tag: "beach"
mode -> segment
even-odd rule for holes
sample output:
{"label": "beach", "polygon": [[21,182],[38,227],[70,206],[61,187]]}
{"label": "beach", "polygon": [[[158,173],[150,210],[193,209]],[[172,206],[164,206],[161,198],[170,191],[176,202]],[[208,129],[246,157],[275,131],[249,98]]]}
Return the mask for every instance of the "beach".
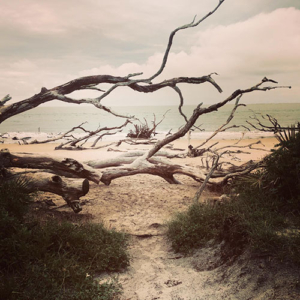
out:
{"label": "beach", "polygon": [[[237,288],[237,284],[247,284],[242,281],[238,283],[219,283],[221,271],[197,272],[193,266],[195,262],[195,256],[188,258],[174,253],[164,235],[166,222],[176,213],[187,209],[200,185],[190,177],[179,175],[175,177],[183,184],[176,185],[168,183],[160,177],[146,174],[117,178],[109,185],[90,183],[90,190],[88,194],[81,198],[82,210],[79,214],[75,214],[69,207],[65,206],[65,201],[59,196],[48,193],[39,192],[36,198],[35,213],[49,219],[56,218],[60,220],[65,219],[77,223],[88,221],[99,223],[104,223],[107,227],[126,232],[131,236],[129,248],[131,259],[130,267],[124,272],[116,275],[123,287],[123,293],[122,300],[129,299],[143,300],[154,299],[224,299],[223,296],[232,292]],[[97,150],[70,151],[64,150],[53,150],[57,144],[53,143],[45,144],[21,145],[17,143],[3,143],[0,147],[13,152],[24,152],[59,157],[73,158],[81,162],[98,159],[105,160],[119,155],[128,150],[147,150],[152,146],[146,145],[130,146],[124,143],[119,147],[109,146],[116,151],[107,151],[107,147]],[[261,138],[262,144],[253,145],[261,150],[241,148],[245,153],[238,153],[234,161],[237,165],[247,161],[262,159],[277,142],[275,138]],[[201,157],[171,158],[174,163],[194,166],[201,165]],[[181,139],[173,142],[173,148],[180,149],[187,149],[188,143],[187,139]],[[215,140],[209,143],[218,143],[218,147],[235,144],[238,140]],[[242,146],[257,142],[257,139],[246,139],[238,143]],[[243,289],[239,295],[237,299],[247,299],[247,289]],[[201,202],[207,197],[219,195],[205,190]],[[202,259],[207,256],[204,264],[209,264],[211,252],[201,255]],[[110,278],[111,274],[101,275],[99,280],[104,281]],[[191,144],[195,147],[200,144],[201,140],[192,139]],[[48,199],[54,202],[55,206],[49,206],[45,203]],[[170,152],[179,152],[175,150],[166,149]]]}
{"label": "beach", "polygon": [[[174,175],[183,184],[177,185],[170,184],[160,177],[146,174],[140,174],[132,176],[126,176],[113,180],[111,184],[107,186],[102,183],[98,185],[94,183],[90,182],[90,192],[80,200],[84,205],[81,215],[89,214],[93,222],[102,222],[119,230],[123,230],[132,234],[144,234],[149,231],[156,231],[156,229],[150,229],[152,223],[163,223],[175,212],[184,210],[190,204],[193,197],[198,189],[200,184],[189,177],[181,175]],[[0,149],[7,149],[11,152],[32,153],[39,155],[66,158],[72,158],[82,162],[86,162],[92,160],[107,160],[118,156],[128,151],[139,150],[146,151],[150,149],[153,145],[129,145],[123,142],[119,147],[113,146],[96,150],[54,150],[58,144],[54,143],[41,144],[21,145],[14,141],[14,143],[9,143],[1,144]],[[265,156],[274,146],[278,141],[274,138],[262,138],[260,144],[255,144],[259,139],[246,139],[242,140],[237,144],[238,140],[215,140],[208,142],[208,145],[219,143],[214,147],[221,147],[229,145],[241,146],[241,152],[231,157],[225,154],[224,159],[231,161],[235,164],[238,165],[250,160],[259,160]],[[202,156],[198,157],[172,158],[171,161],[177,164],[194,166],[202,166]],[[188,139],[180,139],[171,143],[174,150],[166,149],[171,154],[181,154],[187,151],[188,143]],[[59,196],[47,193],[40,193],[39,200],[50,199],[58,206],[65,204],[64,200]],[[192,139],[190,143],[195,148],[204,141]],[[254,144],[251,149],[243,147],[250,144]],[[69,208],[63,208],[64,211],[69,211],[73,213]],[[108,142],[100,142],[103,146]],[[239,148],[232,148],[230,149],[235,151]],[[207,192],[204,192],[204,198]],[[185,151],[176,150],[181,149]]]}

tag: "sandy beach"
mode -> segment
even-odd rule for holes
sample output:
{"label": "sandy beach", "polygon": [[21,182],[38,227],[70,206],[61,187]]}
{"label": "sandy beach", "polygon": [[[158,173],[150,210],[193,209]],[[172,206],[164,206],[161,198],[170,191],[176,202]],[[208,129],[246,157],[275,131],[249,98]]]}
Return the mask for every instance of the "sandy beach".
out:
{"label": "sandy beach", "polygon": [[[83,161],[91,159],[96,159],[101,155],[105,159],[111,157],[116,156],[116,153],[113,153],[104,148],[96,150],[72,151],[62,150],[55,150],[55,147],[61,143],[30,144],[26,145],[20,144],[18,140],[12,141],[12,139],[6,139],[4,143],[0,144],[0,149],[6,148],[13,152],[23,152],[40,153],[52,155],[57,156],[66,156]],[[244,146],[256,142],[260,140],[262,144],[253,147],[257,148],[261,148],[263,151],[252,151],[249,155],[250,159],[257,159],[265,154],[265,150],[270,150],[277,142],[276,138],[272,137],[261,137],[263,138],[243,139],[237,145]],[[240,140],[234,139],[215,139],[207,143],[208,146],[217,142],[218,142],[217,147],[228,145],[232,145],[236,144]],[[175,149],[176,148],[187,149],[188,144],[188,140],[186,138],[182,138],[175,141],[171,143]],[[130,146],[124,143],[116,149],[122,151],[138,149],[149,149],[149,146],[142,145],[134,146]],[[199,139],[191,139],[190,144],[195,147],[202,143],[205,140]],[[114,141],[102,141],[97,144],[97,146],[101,146],[112,143]],[[242,156],[241,159],[243,160],[248,158]],[[113,148],[112,146],[107,148]]]}
{"label": "sandy beach", "polygon": [[[174,213],[185,210],[191,203],[192,199],[199,187],[199,183],[188,177],[182,175],[177,178],[183,183],[179,185],[169,184],[158,176],[141,174],[133,176],[118,178],[109,185],[91,183],[89,193],[81,199],[83,211],[76,215],[70,208],[63,206],[66,202],[59,196],[42,192],[38,193],[36,212],[43,214],[50,218],[68,219],[78,223],[87,220],[94,222],[102,222],[108,227],[130,233],[131,237],[129,249],[131,257],[130,267],[123,273],[117,274],[119,280],[123,287],[123,300],[128,299],[142,300],[155,299],[249,299],[249,289],[255,294],[260,295],[269,291],[270,287],[267,283],[264,287],[253,286],[258,275],[250,280],[248,276],[243,282],[221,282],[220,277],[224,270],[218,269],[200,272],[195,269],[195,264],[199,265],[199,259],[204,265],[208,265],[214,250],[205,253],[200,251],[192,257],[183,257],[172,252],[169,244],[164,236],[165,224]],[[54,150],[56,144],[21,145],[4,143],[0,145],[1,149],[7,148],[12,152],[26,152],[59,157],[70,157],[82,162],[97,159],[104,160],[122,154],[122,151],[133,150],[146,150],[152,147],[148,145],[130,146],[124,143],[119,147],[109,147],[121,152],[109,151],[105,148],[97,150],[72,151],[60,150]],[[250,160],[262,159],[277,142],[275,138],[262,138],[262,144],[254,145],[255,149],[241,148],[246,153],[240,153],[233,161],[238,164]],[[201,157],[191,158],[172,158],[175,163],[197,166],[201,164]],[[187,138],[173,142],[173,148],[187,149]],[[237,140],[219,140],[218,147],[235,144]],[[256,142],[255,138],[247,140],[242,140],[239,144],[243,146]],[[200,144],[201,140],[191,140],[191,144],[195,147]],[[52,200],[56,206],[47,206],[44,200]],[[107,280],[112,274],[101,276],[100,280]],[[238,279],[240,269],[232,271]],[[202,200],[206,197],[211,196],[209,192],[205,191]],[[237,290],[240,284],[246,285],[244,289]],[[267,293],[265,298],[258,299],[269,299]],[[210,143],[216,143],[216,139]]]}

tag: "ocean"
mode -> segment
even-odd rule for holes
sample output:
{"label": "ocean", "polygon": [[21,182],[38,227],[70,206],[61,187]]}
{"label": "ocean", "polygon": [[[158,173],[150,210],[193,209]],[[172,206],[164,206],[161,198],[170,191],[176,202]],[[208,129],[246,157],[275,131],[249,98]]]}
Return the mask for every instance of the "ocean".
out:
{"label": "ocean", "polygon": [[[42,133],[46,133],[49,135],[54,135],[68,131],[73,127],[85,122],[84,127],[90,130],[95,130],[100,127],[109,127],[120,126],[126,120],[115,117],[104,111],[98,109],[92,106],[78,106],[45,107],[38,107],[18,115],[14,116],[0,124],[0,132],[12,135],[18,133],[27,136],[38,136]],[[245,131],[247,137],[252,138],[271,135],[268,133],[262,133],[248,126],[245,120],[251,120],[251,116],[260,114],[264,115],[268,114],[276,118],[281,126],[286,126],[297,123],[300,119],[300,103],[282,103],[278,104],[251,104],[244,107],[239,107],[235,114],[234,118],[230,124],[240,125],[244,125],[249,127],[250,131],[240,128],[234,128],[220,134],[219,137],[224,139],[241,137],[241,132]],[[129,106],[127,107],[114,107],[113,110],[120,114],[134,116],[143,122],[147,121],[150,127],[155,117],[158,123],[165,113],[165,118],[157,128],[158,137],[163,136],[171,130],[172,134],[185,124],[183,117],[179,114],[177,106]],[[226,121],[234,105],[227,105],[218,111],[201,116],[196,124],[205,131],[192,131],[192,137],[197,138],[204,138],[214,131],[222,124]],[[124,138],[134,125],[130,124],[125,127],[122,132],[112,136],[108,136],[104,138],[108,140]],[[188,105],[183,108],[184,113],[190,117],[195,106]],[[262,119],[265,124],[270,125],[267,121]]]}

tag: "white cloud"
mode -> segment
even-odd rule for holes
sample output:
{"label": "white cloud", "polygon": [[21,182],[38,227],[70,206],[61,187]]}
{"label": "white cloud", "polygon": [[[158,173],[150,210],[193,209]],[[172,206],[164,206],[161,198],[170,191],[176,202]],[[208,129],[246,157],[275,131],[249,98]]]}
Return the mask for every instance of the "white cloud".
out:
{"label": "white cloud", "polygon": [[261,14],[246,21],[226,26],[221,26],[201,32],[197,33],[197,41],[188,55],[183,52],[177,54],[173,54],[171,58],[172,62],[170,68],[177,69],[179,72],[181,68],[188,69],[194,74],[200,70],[207,72],[217,71],[224,75],[228,73],[231,75],[249,74],[266,73],[266,75],[274,73],[284,73],[300,70],[300,10],[290,9],[280,9],[268,14]]}
{"label": "white cloud", "polygon": [[[281,91],[277,93],[277,99],[282,101],[283,95],[288,98],[294,97],[292,101],[295,101],[297,96],[294,91],[299,91],[299,85],[297,73],[300,74],[300,11],[293,8],[283,8],[269,13],[263,13],[242,22],[225,26],[219,26],[199,32],[195,35],[196,40],[195,45],[187,52],[171,53],[166,69],[160,78],[165,79],[180,76],[200,76],[216,72],[222,76],[216,78],[223,86],[225,92],[230,93],[235,89],[249,87],[259,82],[264,76],[283,81],[281,84],[294,85],[293,91]],[[109,66],[97,69],[97,72],[115,74],[126,75],[130,73],[143,71],[147,75],[151,75],[159,68],[163,53],[157,53],[148,59],[146,63],[142,65],[132,63],[124,64],[116,68]],[[197,102],[199,97],[193,88],[186,91],[188,99],[193,102]],[[213,101],[215,94],[206,96],[206,90],[209,94],[209,88],[204,87],[205,100]],[[271,93],[264,98],[269,101],[271,97],[276,102],[276,93]],[[85,74],[90,73],[86,70]]]}
{"label": "white cloud", "polygon": [[[160,66],[168,35],[174,28],[190,21],[194,14],[205,15],[218,1],[204,0],[174,1],[171,6],[169,1],[154,0],[149,2],[143,2],[136,0],[116,0],[112,1],[84,0],[72,1],[66,0],[52,1],[12,0],[1,3],[0,20],[0,32],[2,36],[0,67],[1,75],[0,89],[14,94],[14,99],[20,100],[37,92],[43,86],[49,88],[80,76],[99,74],[107,74],[122,76],[137,72],[143,72],[143,78],[153,75]],[[227,94],[238,87],[246,87],[257,82],[264,76],[268,76],[285,84],[292,84],[295,88],[288,93],[275,91],[272,95],[281,95],[273,100],[278,102],[283,96],[295,102],[299,95],[299,81],[295,75],[300,72],[300,11],[294,8],[281,8],[272,12],[272,8],[293,4],[293,0],[256,0],[245,3],[239,0],[226,0],[220,10],[197,28],[180,32],[176,36],[166,69],[156,81],[178,76],[202,76],[216,71],[222,76],[216,78]],[[211,86],[198,88],[194,86],[185,89],[187,101],[198,102],[203,93],[206,101],[213,101],[215,94],[210,96]],[[153,102],[177,101],[177,94],[161,91],[153,96]],[[113,93],[110,97],[115,104],[127,95],[123,88],[122,92]],[[142,98],[152,96],[128,92],[131,103]],[[299,0],[295,3],[299,8]],[[257,15],[257,11],[265,11]],[[245,21],[245,16],[251,17]]]}

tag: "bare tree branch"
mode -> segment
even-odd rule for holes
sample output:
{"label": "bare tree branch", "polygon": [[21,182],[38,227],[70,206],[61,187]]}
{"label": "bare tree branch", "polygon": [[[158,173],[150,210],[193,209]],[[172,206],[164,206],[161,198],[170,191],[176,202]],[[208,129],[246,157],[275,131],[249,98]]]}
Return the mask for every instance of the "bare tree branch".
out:
{"label": "bare tree branch", "polygon": [[[61,144],[55,148],[56,150],[60,149],[60,150],[66,147],[66,145],[70,145],[71,147],[75,147],[72,149],[83,150],[88,148],[78,147],[77,145],[78,143],[83,141],[83,144],[87,142],[90,139],[94,137],[101,132],[106,131],[108,131],[99,136],[94,142],[91,147],[92,148],[96,149],[95,147],[97,143],[103,136],[108,135],[115,134],[119,131],[112,132],[108,132],[117,129],[121,129],[131,122],[127,119],[122,125],[115,127],[106,127],[100,128],[94,131],[92,131],[84,129],[81,125],[74,127],[69,131],[67,132],[69,133],[77,129],[81,129],[87,133],[84,137],[74,138],[73,140],[65,142]],[[67,147],[69,151],[72,148],[68,147]]]}
{"label": "bare tree branch", "polygon": [[[186,135],[195,124],[200,116],[217,110],[232,101],[236,100],[234,108],[226,121],[206,142],[218,133],[234,126],[226,127],[232,119],[237,108],[242,105],[239,101],[242,95],[256,91],[266,91],[279,88],[291,88],[286,86],[274,86],[277,82],[265,77],[257,84],[247,89],[235,91],[224,100],[206,107],[202,107],[202,103],[195,108],[191,117],[187,118],[182,111],[184,98],[178,85],[183,83],[192,84],[210,83],[218,92],[222,92],[221,88],[212,77],[215,73],[199,77],[181,77],[173,78],[156,83],[151,82],[162,73],[165,68],[173,42],[175,34],[180,31],[197,26],[216,11],[225,0],[220,0],[213,10],[197,21],[195,17],[191,23],[179,27],[171,32],[161,65],[155,73],[148,78],[134,79],[144,73],[133,73],[123,77],[107,75],[98,75],[81,77],[50,89],[42,87],[40,92],[25,100],[8,105],[5,104],[12,98],[8,95],[0,101],[0,124],[8,118],[53,100],[57,100],[73,104],[90,104],[117,117],[126,118],[126,122],[118,127],[105,127],[92,131],[84,129],[83,124],[73,128],[58,138],[68,137],[76,128],[85,132],[84,136],[61,144],[57,149],[68,148],[81,148],[92,136],[97,138],[91,146],[95,148],[96,144],[103,136],[114,134],[127,125],[134,116],[124,116],[101,104],[102,99],[106,98],[119,87],[125,87],[141,93],[152,93],[164,88],[170,87],[179,95],[180,101],[178,109],[185,121],[185,125],[173,134],[169,133],[166,138],[156,143],[152,148],[136,158],[121,158],[114,161],[98,163],[92,163],[99,166],[107,166],[101,171],[72,159],[58,159],[26,153],[12,154],[6,151],[0,151],[0,166],[9,172],[14,168],[32,169],[37,169],[41,172],[48,173],[42,181],[36,178],[36,187],[42,186],[46,187],[53,181],[62,187],[62,178],[57,176],[79,177],[87,179],[97,183],[102,182],[108,185],[113,179],[142,173],[160,176],[168,182],[174,184],[180,183],[173,174],[181,174],[189,176],[198,182],[203,182],[196,196],[197,200],[207,184],[225,185],[230,178],[251,172],[254,168],[262,166],[258,163],[251,163],[238,167],[231,164],[229,169],[225,170],[219,161],[220,157],[226,153],[231,155],[236,151],[228,150],[218,153],[224,148],[213,149],[213,145],[204,150],[214,154],[207,158],[205,167],[199,168],[174,164],[167,160],[156,157],[160,149],[175,140]],[[77,198],[89,189],[85,181],[65,181],[69,183],[59,193],[66,197],[66,190],[70,191],[75,187],[75,193]],[[80,90],[93,90],[99,92],[95,98],[84,98],[78,99],[68,96],[72,93]],[[109,87],[105,92],[100,86],[107,83]],[[153,132],[158,124],[154,118],[153,127]],[[122,140],[117,146],[124,142],[130,143],[134,141]],[[147,140],[148,145],[154,140]],[[58,175],[51,176],[52,172]],[[270,86],[264,85],[270,82]],[[254,143],[247,146],[252,147]]]}
{"label": "bare tree branch", "polygon": [[220,155],[216,152],[214,152],[215,156],[215,158],[211,168],[208,174],[207,174],[205,179],[196,193],[193,201],[194,203],[198,203],[201,196],[206,186],[206,185],[211,177],[213,173],[216,169],[218,166],[219,161],[220,157]]}
{"label": "bare tree branch", "polygon": [[[267,119],[267,121],[271,124],[269,125],[263,124],[261,120],[257,117],[257,113],[254,114],[254,115],[249,118],[252,119],[257,123],[257,125],[247,120],[246,121],[250,126],[257,130],[264,132],[271,132],[276,133],[286,131],[284,130],[288,130],[291,128],[288,126],[282,126],[279,124],[277,119],[272,116],[268,114],[265,115],[259,114],[263,120]],[[300,125],[299,122],[297,127],[300,128]]]}
{"label": "bare tree branch", "polygon": [[[274,87],[270,86],[266,87],[259,87],[265,82],[271,81],[268,79],[264,78],[261,82],[254,86],[250,88],[243,90],[239,89],[234,92],[228,97],[224,100],[210,106],[206,108],[202,108],[202,103],[197,106],[194,111],[192,115],[188,121],[180,130],[173,134],[158,142],[148,153],[146,158],[148,159],[164,146],[169,143],[179,138],[184,136],[191,128],[195,123],[200,116],[217,110],[225,105],[229,102],[237,98],[246,93],[257,91],[267,91],[272,89],[281,88],[288,88],[285,86],[278,86]],[[233,116],[233,114],[229,116],[230,120]],[[233,111],[234,114],[237,107]]]}
{"label": "bare tree branch", "polygon": [[161,74],[164,69],[167,62],[168,57],[173,41],[175,35],[178,31],[183,30],[189,28],[195,27],[197,26],[215,12],[221,5],[225,0],[219,0],[219,4],[213,10],[207,14],[202,18],[199,21],[195,22],[196,15],[194,18],[192,22],[188,24],[181,26],[172,31],[169,37],[168,45],[167,46],[163,59],[162,63],[160,68],[155,74],[148,78],[150,81],[157,77],[157,76]]}
{"label": "bare tree branch", "polygon": [[202,143],[194,148],[196,149],[200,148],[204,145],[210,140],[214,137],[219,133],[226,130],[228,129],[224,129],[230,122],[233,119],[234,115],[234,114],[239,106],[246,106],[243,104],[239,104],[239,100],[241,99],[242,95],[242,94],[238,96],[235,104],[226,122],[219,127],[215,132]]}
{"label": "bare tree branch", "polygon": [[[36,107],[43,103],[54,100],[58,100],[69,103],[77,104],[88,103],[112,113],[109,109],[100,104],[101,100],[106,97],[119,86],[126,86],[136,91],[145,93],[154,92],[162,88],[168,87],[172,87],[179,83],[183,83],[200,84],[205,82],[209,82],[213,85],[220,91],[222,90],[211,77],[211,75],[199,77],[183,77],[170,79],[157,84],[152,84],[152,80],[162,73],[165,67],[173,41],[175,35],[178,31],[198,26],[202,22],[217,10],[224,1],[225,0],[220,0],[218,5],[210,12],[197,22],[195,22],[195,18],[190,24],[184,25],[177,28],[171,32],[166,50],[163,59],[162,63],[159,69],[155,74],[148,78],[135,80],[131,79],[133,77],[142,75],[142,73],[138,73],[130,74],[124,77],[120,77],[108,75],[99,75],[82,77],[71,81],[62,85],[53,88],[49,90],[47,88],[43,87],[39,93],[27,99],[7,106],[3,106],[4,103],[10,99],[6,100],[0,107],[0,123],[1,123],[8,118]],[[78,90],[84,90],[95,89],[102,92],[104,90],[99,89],[98,85],[103,83],[112,84],[112,87],[97,98],[72,99],[74,98],[64,96]],[[140,83],[147,84],[149,85],[140,85]],[[113,115],[120,116],[119,114],[115,113]]]}
{"label": "bare tree branch", "polygon": [[6,105],[4,104],[13,98],[8,94],[9,95],[4,96],[0,101],[0,106]]}
{"label": "bare tree branch", "polygon": [[102,173],[88,166],[73,159],[69,158],[57,158],[45,156],[38,155],[31,153],[11,153],[6,149],[1,149],[0,154],[0,166],[7,168],[13,168],[11,167],[34,169],[47,170],[59,175],[64,176],[70,177],[85,178],[94,182],[98,184],[101,179]]}

